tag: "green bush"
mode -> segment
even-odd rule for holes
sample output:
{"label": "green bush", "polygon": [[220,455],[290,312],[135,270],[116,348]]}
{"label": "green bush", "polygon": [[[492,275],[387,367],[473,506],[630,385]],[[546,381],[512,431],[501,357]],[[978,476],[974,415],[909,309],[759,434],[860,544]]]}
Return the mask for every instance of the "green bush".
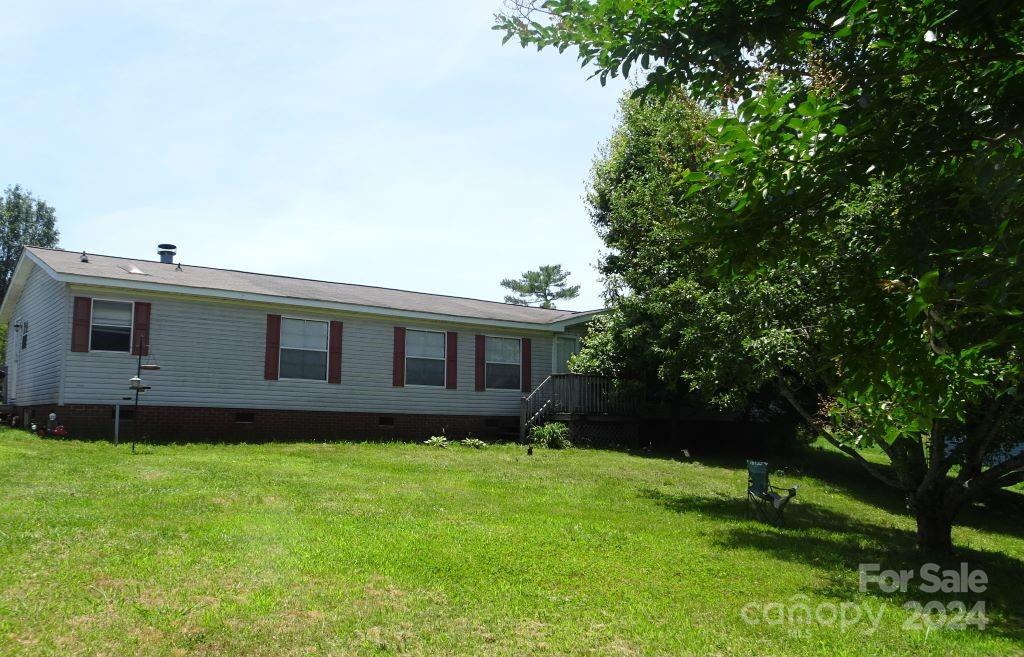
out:
{"label": "green bush", "polygon": [[480,449],[486,446],[486,442],[476,438],[468,437],[460,441],[461,445],[478,449]]}
{"label": "green bush", "polygon": [[572,444],[569,439],[569,428],[563,423],[554,422],[539,426],[534,426],[531,430],[529,436],[529,442],[539,447],[546,447],[552,449],[564,449],[571,448]]}
{"label": "green bush", "polygon": [[434,447],[445,448],[448,446],[448,441],[446,437],[442,435],[443,436],[433,436],[424,441],[425,445]]}

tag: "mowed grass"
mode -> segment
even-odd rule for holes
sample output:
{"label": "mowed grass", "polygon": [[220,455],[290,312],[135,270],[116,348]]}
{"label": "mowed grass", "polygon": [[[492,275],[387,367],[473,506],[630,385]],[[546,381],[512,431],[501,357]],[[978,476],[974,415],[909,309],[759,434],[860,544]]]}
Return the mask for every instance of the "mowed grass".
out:
{"label": "mowed grass", "polygon": [[[688,463],[600,450],[525,451],[515,446],[433,448],[414,444],[311,444],[146,446],[134,457],[124,445],[45,440],[0,430],[0,655],[368,655],[1024,655],[1024,539],[1019,521],[979,515],[955,532],[965,560],[989,573],[987,629],[908,631],[903,603],[926,596],[858,592],[857,565],[863,561],[895,566],[914,563],[912,521],[888,493],[883,493],[835,455],[822,452],[776,461],[791,470],[783,480],[802,485],[787,529],[754,522],[744,506],[745,471],[739,458]],[[749,625],[740,614],[745,605],[795,602],[816,607],[852,603],[883,611],[876,633],[865,620],[846,628],[819,622]]]}

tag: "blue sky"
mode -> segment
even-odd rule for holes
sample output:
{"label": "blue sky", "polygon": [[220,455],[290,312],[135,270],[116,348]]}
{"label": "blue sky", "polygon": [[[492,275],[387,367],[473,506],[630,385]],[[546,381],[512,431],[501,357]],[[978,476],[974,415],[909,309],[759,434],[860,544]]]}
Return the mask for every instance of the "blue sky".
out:
{"label": "blue sky", "polygon": [[601,246],[590,225],[582,199],[592,158],[611,133],[621,85],[604,87],[586,77],[573,56],[503,45],[490,27],[501,0],[366,3],[230,1],[22,2],[6,2],[0,35],[4,146],[0,153],[0,185],[22,183],[57,209],[62,248],[153,259],[157,242],[176,242],[182,262],[501,300],[499,279],[545,263],[563,263],[583,287],[581,298],[563,307],[585,309],[600,306],[600,282],[594,268]]}

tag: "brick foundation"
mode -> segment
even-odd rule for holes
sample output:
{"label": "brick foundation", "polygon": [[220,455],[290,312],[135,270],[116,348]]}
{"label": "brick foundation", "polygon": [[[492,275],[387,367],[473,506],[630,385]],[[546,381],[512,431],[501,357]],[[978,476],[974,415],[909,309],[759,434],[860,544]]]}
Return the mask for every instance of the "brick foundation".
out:
{"label": "brick foundation", "polygon": [[[515,416],[428,415],[414,414],[364,413],[231,408],[153,406],[139,405],[138,433],[150,442],[246,442],[291,441],[392,440],[418,440],[443,433],[452,440],[469,436],[490,439],[517,437],[519,419]],[[112,439],[114,434],[114,407],[110,405],[21,406],[14,409],[20,424],[27,418],[45,428],[48,413],[57,413],[57,422],[68,429],[71,438]],[[122,406],[120,437],[122,442],[131,441],[136,423],[131,415],[131,406]]]}

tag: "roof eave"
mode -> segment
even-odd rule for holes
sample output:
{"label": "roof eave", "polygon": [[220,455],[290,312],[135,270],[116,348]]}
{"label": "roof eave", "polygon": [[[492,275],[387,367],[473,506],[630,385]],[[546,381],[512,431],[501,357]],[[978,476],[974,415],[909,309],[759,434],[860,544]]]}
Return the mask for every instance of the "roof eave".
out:
{"label": "roof eave", "polygon": [[551,322],[545,325],[555,330],[562,332],[569,327],[585,323],[600,315],[608,312],[608,309],[595,309],[597,310],[586,311],[577,313],[571,317]]}
{"label": "roof eave", "polygon": [[0,324],[5,324],[9,322],[12,314],[33,266],[39,266],[51,277],[58,278],[57,273],[30,250],[27,246],[22,251],[17,262],[9,284],[8,289],[0,306]]}
{"label": "roof eave", "polygon": [[577,315],[552,322],[527,322],[475,317],[468,315],[454,315],[397,309],[375,306],[244,292],[139,281],[126,281],[121,279],[54,272],[54,276],[61,282],[77,285],[165,293],[216,300],[228,300],[347,312],[366,315],[466,324],[547,332],[563,332],[567,326],[579,323],[589,318],[580,319]]}

